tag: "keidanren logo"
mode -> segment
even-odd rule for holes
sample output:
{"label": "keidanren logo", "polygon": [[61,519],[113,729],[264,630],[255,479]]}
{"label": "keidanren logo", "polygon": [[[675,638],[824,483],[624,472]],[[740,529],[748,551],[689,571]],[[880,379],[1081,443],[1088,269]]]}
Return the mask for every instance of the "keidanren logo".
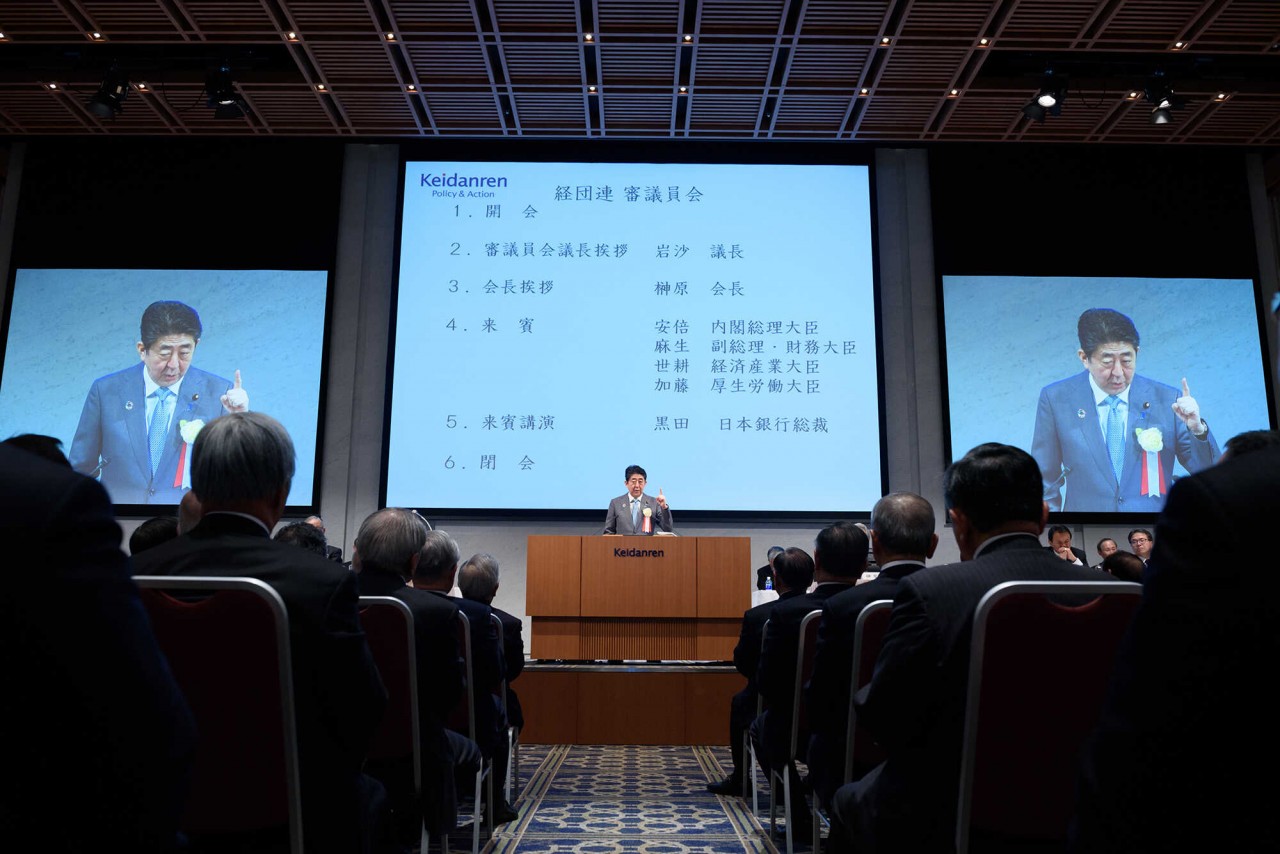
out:
{"label": "keidanren logo", "polygon": [[664,557],[664,549],[614,548],[613,553],[615,557]]}
{"label": "keidanren logo", "polygon": [[420,173],[420,187],[492,188],[507,187],[507,180],[506,176],[465,176],[455,173],[451,174],[443,173],[434,175],[425,173]]}

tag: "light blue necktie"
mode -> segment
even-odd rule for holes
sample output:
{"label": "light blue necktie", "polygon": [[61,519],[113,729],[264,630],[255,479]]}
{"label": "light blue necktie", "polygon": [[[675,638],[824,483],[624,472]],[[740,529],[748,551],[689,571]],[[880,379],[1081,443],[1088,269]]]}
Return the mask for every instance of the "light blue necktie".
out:
{"label": "light blue necktie", "polygon": [[639,531],[639,515],[640,511],[639,500],[638,498],[631,498],[632,507],[633,531]]}
{"label": "light blue necktie", "polygon": [[1119,409],[1121,401],[1117,395],[1112,395],[1105,398],[1109,408],[1106,425],[1106,443],[1108,452],[1117,481],[1119,483],[1123,467],[1125,442],[1125,420]]}
{"label": "light blue necktie", "polygon": [[155,392],[156,404],[148,430],[148,437],[151,471],[154,477],[164,451],[169,417],[169,398],[172,394],[169,388],[161,387]]}

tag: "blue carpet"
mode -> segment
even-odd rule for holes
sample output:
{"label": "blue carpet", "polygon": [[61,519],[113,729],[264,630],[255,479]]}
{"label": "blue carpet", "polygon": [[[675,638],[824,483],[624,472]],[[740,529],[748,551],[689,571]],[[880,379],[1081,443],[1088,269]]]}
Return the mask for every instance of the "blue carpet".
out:
{"label": "blue carpet", "polygon": [[[614,854],[618,852],[643,852],[647,854],[774,854],[785,847],[780,823],[777,844],[767,838],[768,797],[763,792],[760,802],[766,825],[764,829],[751,813],[749,800],[716,797],[705,791],[707,782],[724,778],[729,762],[728,748],[673,746],[591,746],[521,746],[520,792],[515,804],[519,819],[498,827],[485,849],[488,854],[515,852],[544,852],[548,854]],[[463,840],[460,835],[452,844],[455,850]]]}

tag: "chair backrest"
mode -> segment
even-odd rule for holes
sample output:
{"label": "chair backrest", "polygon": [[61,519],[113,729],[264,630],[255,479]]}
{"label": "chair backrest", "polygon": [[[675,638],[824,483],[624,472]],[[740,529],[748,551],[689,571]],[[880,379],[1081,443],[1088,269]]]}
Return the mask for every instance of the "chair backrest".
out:
{"label": "chair backrest", "polygon": [[[756,708],[756,718],[762,714],[766,707],[765,699],[763,693],[758,690],[758,686],[756,686],[757,701]],[[768,636],[770,621],[766,620],[762,627],[761,634],[761,653],[763,656],[766,641]],[[752,683],[756,682],[753,676]]]}
{"label": "chair backrest", "polygon": [[885,752],[864,729],[857,724],[856,714],[852,700],[857,691],[870,681],[888,624],[892,608],[892,600],[883,599],[868,603],[858,615],[854,630],[846,738],[846,751],[843,781],[850,782],[853,778],[853,767],[870,768],[887,758]]}
{"label": "chair backrest", "polygon": [[190,790],[181,828],[191,834],[250,832],[284,825],[289,829],[292,851],[302,851],[301,807],[288,618],[281,596],[266,583],[252,578],[136,576],[137,583],[161,647],[191,709],[199,733]]}
{"label": "chair backrest", "polygon": [[[500,684],[494,690],[494,696],[498,698],[501,711],[501,718],[504,724],[508,721],[507,694],[507,683],[506,674],[504,670]],[[498,648],[505,651],[504,636],[504,631],[501,619],[496,613],[490,613],[490,620],[496,631]]]}
{"label": "chair backrest", "polygon": [[1141,585],[1128,582],[1009,582],[995,586],[982,599],[975,610],[961,760],[956,834],[957,854],[965,854],[973,834],[1052,842],[1065,840],[1073,806],[1080,748],[1098,719],[1116,651],[1141,597]]}
{"label": "chair backrest", "polygon": [[796,665],[796,681],[793,689],[791,726],[789,754],[791,758],[797,757],[799,734],[807,729],[807,711],[804,701],[804,687],[812,675],[818,631],[821,625],[822,610],[814,610],[807,613],[800,623]]}
{"label": "chair backrest", "polygon": [[464,612],[458,611],[456,625],[459,647],[463,655],[465,689],[448,718],[447,727],[466,736],[476,742],[476,725],[473,690],[473,655],[469,619]]}
{"label": "chair backrest", "polygon": [[388,707],[370,746],[368,758],[374,760],[413,757],[415,791],[421,791],[417,670],[413,615],[406,603],[393,597],[363,596],[359,599],[361,623],[372,655],[388,693]]}

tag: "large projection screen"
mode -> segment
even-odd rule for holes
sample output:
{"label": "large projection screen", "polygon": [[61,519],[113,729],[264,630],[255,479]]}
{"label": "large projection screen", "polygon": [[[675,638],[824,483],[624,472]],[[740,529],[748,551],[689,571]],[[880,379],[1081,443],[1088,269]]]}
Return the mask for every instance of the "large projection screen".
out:
{"label": "large projection screen", "polygon": [[[982,442],[1005,442],[1028,450],[1041,466],[1047,504],[1066,518],[1088,519],[1157,513],[1175,479],[1216,461],[1216,456],[1198,451],[1171,410],[1173,402],[1182,396],[1184,379],[1217,448],[1242,431],[1271,428],[1256,289],[1250,279],[993,276],[942,276],[950,449],[955,459]],[[1127,384],[1120,477],[1117,481],[1105,442],[1106,400],[1095,393],[1089,377],[1096,377],[1081,358],[1080,319],[1090,309],[1108,309],[1129,319],[1139,339]],[[1117,385],[1126,385],[1122,370],[1116,369]],[[1142,457],[1154,453],[1144,474]],[[1157,469],[1169,469],[1162,484]]]}
{"label": "large projection screen", "polygon": [[[223,413],[220,398],[239,370],[250,409],[272,415],[285,425],[296,448],[296,469],[287,503],[292,508],[313,507],[328,281],[326,270],[19,269],[14,274],[0,384],[0,438],[26,432],[58,437],[75,466],[84,473],[100,479],[116,505],[150,515],[147,505],[174,505],[191,483],[182,447],[182,421],[192,438],[206,421]],[[143,312],[157,301],[178,301],[196,310],[203,332],[183,376],[163,445],[165,478],[147,470],[148,395],[139,350]]]}
{"label": "large projection screen", "polygon": [[437,509],[500,510],[599,510],[622,489],[626,465],[645,466],[650,494],[662,488],[676,511],[822,512],[868,510],[882,494],[882,467],[869,170],[863,165],[760,165],[613,163],[411,162],[405,163],[386,475],[386,504]]}

